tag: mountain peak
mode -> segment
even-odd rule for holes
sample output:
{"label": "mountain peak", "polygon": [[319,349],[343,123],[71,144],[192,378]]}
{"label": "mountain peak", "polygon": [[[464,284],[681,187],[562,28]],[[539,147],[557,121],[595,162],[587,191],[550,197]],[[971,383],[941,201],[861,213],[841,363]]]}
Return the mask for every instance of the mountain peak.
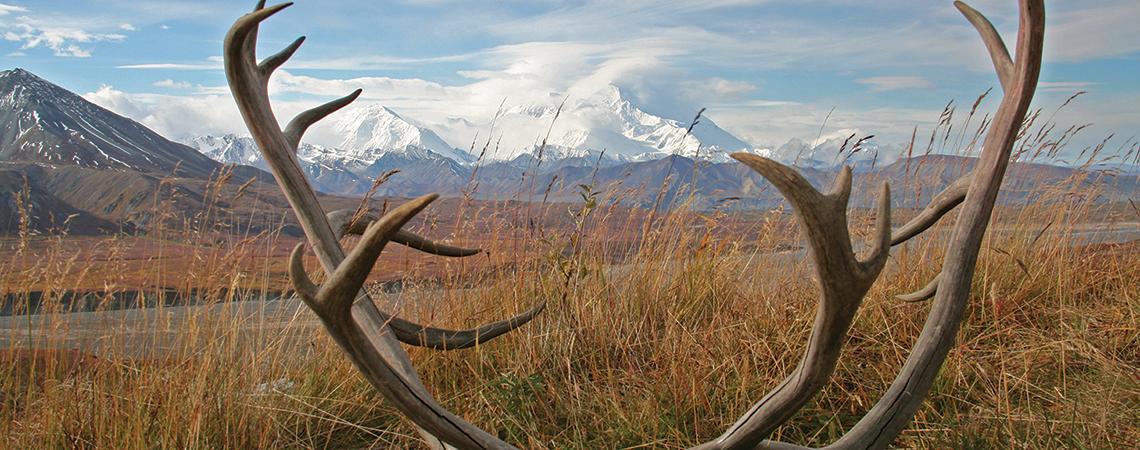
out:
{"label": "mountain peak", "polygon": [[176,172],[193,176],[207,176],[217,167],[216,163],[189,148],[173,143],[136,122],[113,113],[88,101],[83,98],[28,71],[18,68],[0,73],[0,161],[21,161],[55,165],[74,165],[93,168],[126,170],[170,174]]}
{"label": "mountain peak", "polygon": [[[675,119],[654,115],[640,108],[620,86],[608,84],[589,91],[584,90],[570,97],[555,120],[553,112],[557,110],[560,100],[530,105],[518,105],[499,118],[499,125],[502,129],[517,130],[532,130],[551,147],[557,147],[572,155],[605,151],[606,155],[618,160],[649,160],[677,154],[711,156],[717,160],[723,160],[729,152],[751,149],[750,145],[720,128],[710,119],[704,118],[698,126],[689,131],[687,123]],[[511,153],[501,156],[510,159],[522,152],[531,151],[530,134],[515,132],[507,146]],[[550,130],[548,140],[545,130]]]}
{"label": "mountain peak", "polygon": [[24,79],[46,81],[33,73],[22,68],[17,67],[13,69],[5,71],[0,71],[0,79],[5,79],[10,77]]}
{"label": "mountain peak", "polygon": [[23,101],[67,100],[74,101],[81,98],[77,95],[40,77],[33,73],[21,68],[16,68],[11,70],[0,72],[0,92],[10,104],[16,103],[18,98]]}
{"label": "mountain peak", "polygon": [[468,160],[467,156],[446,142],[434,132],[408,120],[392,109],[380,104],[374,104],[356,108],[347,112],[335,125],[335,130],[345,138],[338,147],[352,157],[359,160],[374,161],[389,152],[408,152],[415,149],[426,150],[459,161]]}

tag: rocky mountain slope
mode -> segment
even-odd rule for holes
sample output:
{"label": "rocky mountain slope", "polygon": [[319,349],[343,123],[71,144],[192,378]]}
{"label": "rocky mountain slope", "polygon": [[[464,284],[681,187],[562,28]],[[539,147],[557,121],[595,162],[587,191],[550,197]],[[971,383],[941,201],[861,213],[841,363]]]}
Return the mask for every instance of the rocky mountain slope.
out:
{"label": "rocky mountain slope", "polygon": [[118,115],[87,101],[83,98],[22,69],[0,72],[0,161],[32,161],[56,166],[71,165],[88,168],[126,170],[197,177],[206,177],[221,165],[188,147],[170,141],[136,122]]}
{"label": "rocky mountain slope", "polygon": [[85,234],[130,231],[153,222],[159,208],[173,216],[186,217],[201,211],[210,200],[205,195],[212,180],[226,174],[227,181],[218,183],[231,190],[248,181],[252,189],[263,189],[272,178],[260,170],[242,166],[228,170],[221,164],[187,146],[170,141],[136,122],[102,108],[25,70],[15,69],[0,73],[0,233],[12,233],[24,226],[30,231],[67,230],[72,233]]}

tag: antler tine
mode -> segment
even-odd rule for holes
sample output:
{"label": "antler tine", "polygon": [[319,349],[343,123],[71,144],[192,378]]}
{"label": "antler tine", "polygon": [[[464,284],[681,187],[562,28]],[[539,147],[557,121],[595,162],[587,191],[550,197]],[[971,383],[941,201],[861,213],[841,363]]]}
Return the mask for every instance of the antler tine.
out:
{"label": "antler tine", "polygon": [[[386,319],[398,339],[406,344],[442,350],[451,350],[462,349],[485,343],[508,333],[532,320],[546,308],[546,302],[541,302],[529,310],[511,318],[464,330],[453,330],[429,327],[394,316]],[[454,257],[463,257],[478,254],[482,250],[457,247],[436,243],[405,230],[400,229],[390,237],[391,241],[433,254]],[[354,221],[356,211],[352,209],[344,209],[329,213],[327,217],[337,235],[338,239],[345,234],[361,234],[367,229],[368,224],[378,219],[375,214],[368,212]]]}
{"label": "antler tine", "polygon": [[306,36],[301,36],[296,39],[288,46],[277,53],[266,58],[258,65],[258,69],[262,77],[267,80],[273,72],[290,59],[306,40]]}
{"label": "antler tine", "polygon": [[451,330],[428,327],[394,317],[389,324],[401,341],[408,344],[439,350],[453,350],[464,349],[484,344],[498,337],[506,334],[524,325],[536,318],[545,308],[548,302],[542,301],[530,309],[511,318],[486,324],[473,329],[461,330]]}
{"label": "antler tine", "polygon": [[962,1],[955,1],[954,5],[976,29],[980,35],[990,55],[1001,85],[1004,91],[1008,92],[1014,75],[1014,65],[1009,52],[1002,38],[990,21],[982,14]]}
{"label": "antler tine", "polygon": [[[470,256],[480,253],[480,249],[456,247],[434,242],[409,231],[401,229],[391,236],[391,241],[431,254],[452,257],[463,257]],[[377,215],[371,211],[367,211],[360,217],[356,218],[356,209],[343,209],[328,213],[327,217],[338,239],[347,234],[360,235],[364,232],[368,225],[378,219]]]}
{"label": "antler tine", "polygon": [[319,303],[317,298],[319,287],[315,285],[303,267],[304,243],[299,243],[294,248],[290,255],[289,276],[295,290],[302,299],[306,305],[312,306]]}
{"label": "antler tine", "polygon": [[934,297],[937,291],[938,285],[941,278],[941,273],[932,279],[922,288],[915,292],[896,296],[897,299],[906,302],[919,302],[928,300]]}
{"label": "antler tine", "polygon": [[806,351],[793,373],[758,402],[717,440],[701,445],[699,449],[733,449],[752,448],[758,445],[778,427],[803,407],[829,380],[838,361],[847,332],[865,295],[885,265],[888,256],[890,237],[890,209],[889,186],[884,182],[879,200],[876,234],[871,252],[865,261],[858,261],[853,252],[847,225],[846,212],[851,186],[851,172],[848,166],[841,170],[827,195],[816,191],[805,178],[793,169],[769,159],[746,153],[733,153],[732,157],[747,165],[770,181],[791,203],[801,226],[805,230],[822,290],[820,304]]}
{"label": "antler tine", "polygon": [[355,91],[343,97],[328,102],[300,113],[286,126],[284,134],[291,147],[294,151],[298,148],[301,139],[309,127],[324,118],[350,104],[358,98],[362,93],[363,89],[356,89]]}
{"label": "antler tine", "polygon": [[334,312],[347,315],[350,306],[356,298],[376,261],[392,234],[439,196],[435,194],[429,194],[412,200],[392,210],[379,220],[370,225],[359,242],[322,287],[319,293],[323,304]]}
{"label": "antler tine", "polygon": [[401,230],[392,237],[392,241],[411,248],[427,253],[441,256],[454,257],[463,257],[472,256],[481,252],[481,249],[463,248],[437,243],[405,230]]}
{"label": "antler tine", "polygon": [[866,259],[862,263],[868,265],[874,265],[885,261],[891,247],[892,238],[890,220],[891,215],[890,196],[890,187],[888,182],[883,181],[878,201],[878,209],[876,223],[876,231],[875,238],[871,245],[871,252]]}
{"label": "antler tine", "polygon": [[964,201],[972,179],[972,172],[957,179],[932,199],[930,203],[915,217],[894,232],[891,238],[891,246],[899,245],[919,235],[934,225],[943,217]]}

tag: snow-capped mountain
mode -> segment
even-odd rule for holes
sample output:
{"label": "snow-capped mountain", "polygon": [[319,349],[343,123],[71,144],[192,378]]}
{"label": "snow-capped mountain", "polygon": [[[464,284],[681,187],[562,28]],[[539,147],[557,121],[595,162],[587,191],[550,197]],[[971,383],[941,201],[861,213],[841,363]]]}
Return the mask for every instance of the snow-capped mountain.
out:
{"label": "snow-capped mountain", "polygon": [[577,157],[604,151],[607,156],[619,161],[640,161],[657,159],[672,155],[698,156],[704,159],[725,160],[727,153],[751,149],[750,145],[720,128],[709,117],[702,117],[690,134],[688,122],[657,116],[643,111],[625,96],[620,88],[610,85],[596,92],[579,98],[570,98],[564,103],[553,95],[546,104],[519,105],[506,110],[496,118],[496,128],[504,130],[502,152],[492,156],[496,159],[513,159],[524,153],[534,154],[549,129],[547,148],[557,148],[560,155]]}
{"label": "snow-capped mountain", "polygon": [[[358,194],[366,190],[369,182],[363,181],[359,173],[365,172],[369,163],[356,160],[337,151],[305,143],[301,143],[297,155],[303,169],[318,190],[330,193]],[[270,170],[253,138],[248,136],[239,136],[232,134],[218,136],[206,135],[187,140],[185,144],[218,162],[251,166],[268,171]]]}
{"label": "snow-capped mountain", "polygon": [[266,169],[266,165],[256,144],[251,137],[242,137],[232,134],[228,134],[220,136],[199,136],[183,143],[187,145],[216,161],[226,164],[235,164],[246,165]]}
{"label": "snow-capped mountain", "polygon": [[22,69],[0,71],[0,161],[34,161],[48,164],[169,174],[177,170],[180,175],[207,176],[220,165],[191,149],[168,140],[138,123],[100,107],[69,91]]}
{"label": "snow-capped mountain", "polygon": [[[403,161],[405,166],[421,163],[425,166],[445,166],[449,163],[462,165],[472,161],[467,153],[450,146],[433,131],[409,121],[390,109],[380,105],[370,105],[346,111],[333,125],[336,134],[343,137],[339,145],[330,147],[302,143],[297,154],[302,167],[318,190],[337,194],[354,195],[366,192],[375,178],[392,169],[392,160]],[[251,137],[228,134],[220,136],[200,136],[189,140],[185,143],[219,162],[247,165],[264,169],[268,168],[259,149]]]}
{"label": "snow-capped mountain", "polygon": [[[702,117],[690,132],[688,123],[653,115],[637,107],[618,87],[609,86],[597,92],[564,102],[552,95],[547,103],[520,105],[501,112],[495,119],[494,145],[483,157],[485,163],[499,164],[517,172],[504,172],[505,177],[517,176],[518,170],[548,173],[570,167],[610,167],[621,164],[656,160],[674,156],[730,163],[729,152],[746,151],[804,167],[827,169],[846,163],[863,170],[892,162],[898,151],[885,155],[875,143],[854,130],[841,130],[810,143],[796,138],[776,148],[755,148],[717,126],[709,117]],[[459,172],[469,171],[477,158],[447,143],[434,131],[381,105],[367,105],[338,114],[331,140],[340,144],[326,147],[302,144],[297,157],[317,189],[330,193],[353,195],[366,192],[375,178],[394,169],[428,179],[407,179],[403,182],[446,184],[449,190],[463,185],[471,178]],[[267,168],[251,138],[230,135],[198,137],[187,143],[218,161]],[[441,126],[453,131],[458,126],[470,129],[472,135],[479,131],[475,123],[457,119]],[[447,184],[430,174],[440,170],[447,172]],[[858,143],[859,152],[851,153]]]}
{"label": "snow-capped mountain", "polygon": [[776,160],[782,163],[806,168],[827,169],[843,165],[851,165],[856,171],[894,163],[900,156],[900,147],[896,145],[881,146],[873,141],[873,137],[862,133],[857,130],[840,130],[828,136],[820,137],[812,143],[795,137],[775,148],[759,148],[751,151],[756,154]]}
{"label": "snow-capped mountain", "polygon": [[336,148],[341,149],[344,156],[361,161],[377,161],[383,154],[394,152],[415,154],[417,150],[426,150],[458,162],[467,162],[470,158],[467,153],[457,149],[446,142],[430,129],[418,125],[406,119],[383,105],[369,105],[350,110],[340,115],[335,126],[336,134],[343,136],[343,140]]}
{"label": "snow-capped mountain", "polygon": [[[263,158],[262,154],[252,137],[232,134],[227,134],[219,136],[210,135],[195,137],[183,143],[218,162],[225,164],[236,164],[256,167],[268,171],[269,169]],[[354,161],[344,156],[341,152],[306,143],[301,143],[297,154],[303,162],[318,163]]]}

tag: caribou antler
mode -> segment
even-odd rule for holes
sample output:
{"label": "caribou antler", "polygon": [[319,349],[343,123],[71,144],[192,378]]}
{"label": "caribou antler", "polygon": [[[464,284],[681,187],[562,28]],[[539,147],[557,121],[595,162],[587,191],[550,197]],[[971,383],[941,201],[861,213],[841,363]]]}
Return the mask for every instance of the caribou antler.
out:
{"label": "caribou antler", "polygon": [[733,153],[732,157],[742,162],[766,178],[788,199],[807,238],[822,292],[820,303],[806,351],[798,366],[787,378],[758,402],[717,440],[698,447],[702,449],[753,448],[784,422],[801,409],[830,378],[837,363],[847,332],[864,297],[885,266],[891,239],[889,186],[884,182],[880,193],[876,232],[870,255],[864,260],[857,260],[853,250],[848,229],[846,212],[851,189],[851,169],[844,166],[828,194],[820,194],[795,170],[769,159],[746,153]]}
{"label": "caribou antler", "polygon": [[455,425],[466,423],[442,408],[423,387],[397,337],[411,344],[442,348],[460,348],[493,338],[527,322],[543,309],[543,304],[511,320],[467,331],[440,330],[398,320],[380,311],[370,297],[360,289],[367,274],[365,260],[374,260],[387,240],[402,240],[428,252],[441,246],[409,233],[399,234],[399,228],[435,197],[417,199],[395,210],[369,228],[377,230],[359,244],[350,261],[354,270],[340,269],[344,260],[343,250],[300,166],[295,152],[307,127],[357,99],[359,91],[304,112],[291,121],[284,131],[278,127],[268,96],[268,81],[273,72],[288,60],[303,43],[303,37],[259,64],[255,60],[257,33],[261,22],[292,4],[288,3],[266,8],[264,0],[259,2],[254,11],[238,19],[228,31],[224,45],[224,67],[230,87],[247,127],[265,156],[266,161],[295,213],[325,272],[340,275],[326,284],[332,290],[315,292],[292,270],[295,286],[307,305],[317,313],[336,341],[372,384],[420,427],[421,434],[434,448],[443,448],[445,442],[464,447],[498,440],[468,425],[462,430]]}
{"label": "caribou antler", "polygon": [[[775,428],[794,415],[830,379],[855,312],[883,268],[890,248],[921,233],[958,205],[962,206],[946,252],[942,271],[927,289],[935,298],[924,329],[894,383],[863,419],[828,448],[885,448],[896,438],[925,398],[961,324],[976,261],[1017,134],[1035,90],[1040,69],[1044,24],[1043,0],[1020,0],[1020,23],[1015,62],[994,29],[982,15],[959,1],[954,4],[980,32],[993,60],[1005,94],[992,123],[976,169],[939,194],[921,214],[891,235],[889,187],[884,183],[880,197],[876,233],[867,259],[855,258],[847,226],[846,212],[852,173],[845,167],[828,193],[819,193],[793,169],[754,155],[739,153],[731,155],[769,179],[789,200],[806,235],[823,293],[807,349],[796,369],[716,440],[699,446],[704,449],[803,448],[796,445],[765,440]],[[302,114],[283,133],[276,127],[265,87],[269,74],[297,50],[301,39],[257,66],[252,59],[258,23],[290,4],[265,9],[263,1],[255,11],[236,21],[226,38],[226,71],[242,114],[294,209],[325,271],[331,274],[324,286],[313,285],[301,264],[302,245],[291,256],[290,275],[300,296],[316,313],[334,339],[373,386],[419,427],[430,446],[465,448],[514,448],[441,407],[420,383],[406,354],[396,341],[396,319],[383,315],[360,288],[387,241],[401,241],[410,246],[456,257],[469,252],[401,234],[400,227],[437,197],[426,195],[398,207],[361,230],[347,226],[348,220],[336,215],[337,232],[321,212],[293,154],[305,128],[354,99],[357,93]],[[337,240],[340,233],[362,230],[362,240],[346,260]],[[542,305],[521,316],[523,323],[541,310]]]}
{"label": "caribou antler", "polygon": [[1016,61],[1009,61],[1009,52],[983,16],[962,2],[955,2],[956,7],[975,25],[994,60],[995,68],[1004,88],[1004,94],[986,138],[966,196],[950,239],[939,278],[937,291],[925,325],[904,366],[888,390],[869,412],[834,445],[845,448],[880,448],[888,446],[908,423],[925,398],[955,339],[964,315],[979,252],[1017,136],[1035,92],[1041,68],[1045,23],[1044,0],[1019,0],[1019,29],[1016,47]]}

